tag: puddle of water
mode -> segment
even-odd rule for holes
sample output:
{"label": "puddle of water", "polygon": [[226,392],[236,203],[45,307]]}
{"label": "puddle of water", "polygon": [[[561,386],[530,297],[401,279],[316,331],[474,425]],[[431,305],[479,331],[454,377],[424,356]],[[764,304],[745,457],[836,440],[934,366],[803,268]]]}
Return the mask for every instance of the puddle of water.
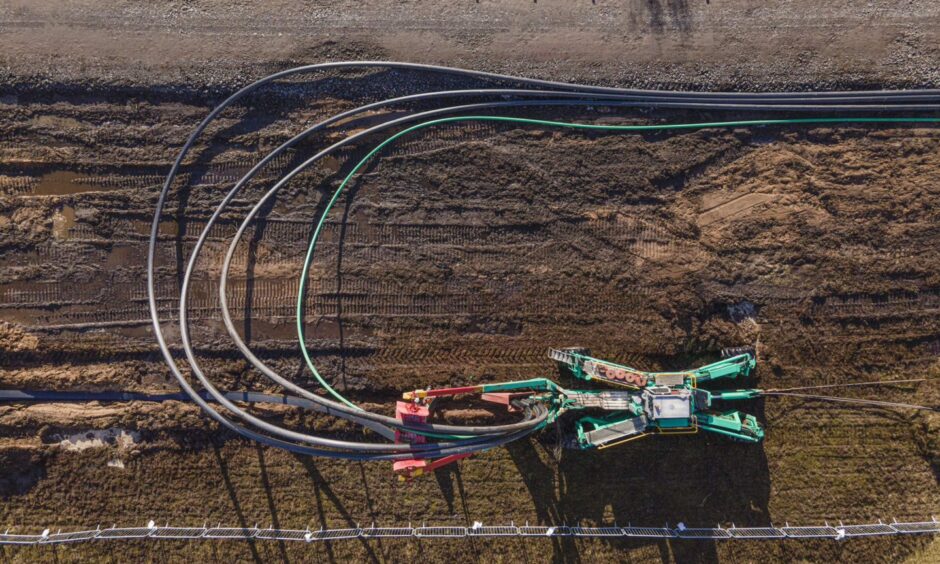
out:
{"label": "puddle of water", "polygon": [[[146,323],[133,327],[122,327],[118,330],[118,334],[123,337],[130,338],[145,338],[152,341],[152,325],[147,321]],[[162,379],[158,382],[163,383]],[[150,383],[149,381],[144,383]]]}
{"label": "puddle of water", "polygon": [[322,166],[328,170],[333,173],[337,173],[340,168],[340,164],[337,158],[330,155],[323,158],[321,162]]}
{"label": "puddle of water", "polygon": [[42,175],[33,190],[33,195],[66,195],[91,189],[91,187],[73,182],[73,180],[80,178],[80,174],[68,171],[57,171]]}
{"label": "puddle of water", "polygon": [[59,240],[64,240],[68,238],[69,232],[76,222],[76,214],[74,208],[70,206],[64,206],[54,214],[52,232],[54,237]]}
{"label": "puddle of water", "polygon": [[[148,220],[130,220],[127,231],[133,234],[143,236],[149,236],[153,224]],[[180,224],[175,220],[165,220],[160,223],[158,232],[161,237],[177,237],[180,233]]]}
{"label": "puddle of water", "polygon": [[106,268],[113,268],[121,266],[130,266],[142,264],[143,260],[142,251],[134,246],[128,245],[113,245],[111,250],[107,257],[106,264]]}
{"label": "puddle of water", "polygon": [[[121,188],[120,183],[112,184],[97,183],[88,181],[88,175],[70,171],[56,171],[42,175],[32,190],[32,195],[39,196],[58,195],[56,196],[69,195],[90,192],[102,192],[111,191]],[[87,182],[79,182],[80,178]]]}

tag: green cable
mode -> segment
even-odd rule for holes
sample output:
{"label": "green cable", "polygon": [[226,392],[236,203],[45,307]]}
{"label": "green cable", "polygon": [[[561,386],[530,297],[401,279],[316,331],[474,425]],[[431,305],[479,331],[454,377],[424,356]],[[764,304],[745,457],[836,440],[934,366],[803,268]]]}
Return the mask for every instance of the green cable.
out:
{"label": "green cable", "polygon": [[[314,365],[305,344],[303,328],[303,298],[316,244],[329,213],[345,187],[359,170],[381,150],[405,135],[424,128],[440,124],[464,121],[481,121],[504,122],[588,130],[629,132],[648,131],[707,129],[752,126],[822,124],[855,123],[940,123],[940,118],[896,118],[886,117],[769,119],[651,125],[607,125],[587,124],[502,116],[458,116],[432,120],[411,126],[391,136],[378,145],[362,158],[346,176],[335,192],[325,208],[316,227],[308,248],[300,278],[296,312],[297,330],[301,352],[309,369],[323,387],[334,397],[349,407],[361,410],[359,406],[352,403],[331,387],[320,374]],[[453,437],[421,432],[417,434],[430,436]]]}

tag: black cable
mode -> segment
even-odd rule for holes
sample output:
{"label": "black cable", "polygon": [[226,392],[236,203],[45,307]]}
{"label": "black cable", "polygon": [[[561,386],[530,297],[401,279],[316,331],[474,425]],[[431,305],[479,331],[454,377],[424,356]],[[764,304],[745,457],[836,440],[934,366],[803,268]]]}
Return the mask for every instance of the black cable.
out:
{"label": "black cable", "polygon": [[[386,68],[429,71],[492,81],[513,83],[534,87],[551,87],[559,92],[526,90],[516,96],[555,96],[576,99],[555,101],[583,105],[588,98],[595,102],[620,100],[620,105],[651,107],[677,107],[694,109],[800,111],[871,111],[903,110],[908,111],[937,110],[940,104],[915,104],[905,103],[940,101],[940,91],[885,91],[842,93],[780,93],[770,94],[662,92],[587,86],[520,78],[438,66],[388,62],[363,61],[320,64],[282,71],[244,87],[217,106],[203,121],[188,139],[173,165],[159,196],[148,248],[148,299],[153,323],[161,353],[186,394],[214,419],[227,428],[241,435],[279,448],[326,456],[320,451],[257,433],[230,421],[209,405],[192,387],[180,371],[167,346],[159,320],[154,289],[154,266],[157,235],[166,197],[184,159],[206,127],[227,107],[245,95],[277,79],[301,73],[342,68]],[[547,410],[522,424],[523,430],[498,437],[460,442],[458,446],[441,448],[433,445],[424,453],[413,453],[417,456],[436,456],[448,453],[469,452],[503,444],[512,437],[518,438],[535,430],[547,416]],[[341,413],[329,413],[353,420],[388,421],[389,426],[406,427],[396,420],[379,415],[353,411],[343,406]],[[414,451],[424,449],[429,445],[368,445],[346,442],[339,447],[359,451],[380,447],[392,450],[402,446]],[[323,439],[299,434],[261,422],[266,431],[319,444]],[[217,391],[198,369],[192,350],[187,350],[187,356],[201,382],[212,396]],[[362,455],[344,452],[324,451],[334,456],[362,459],[385,459],[402,455]],[[401,99],[364,106],[339,115],[354,115],[369,107],[381,107]],[[275,157],[268,155],[245,178],[252,176]],[[440,93],[414,94],[412,99],[435,99]],[[325,399],[303,390],[304,397],[318,403]],[[308,131],[281,146],[280,151],[313,131]],[[319,125],[324,127],[342,118],[335,116]],[[456,91],[448,95],[471,95],[468,91]],[[185,313],[185,297],[181,295],[181,308]],[[495,95],[496,90],[486,90],[485,95]],[[242,352],[254,357],[245,346]],[[472,95],[482,95],[477,88]],[[330,406],[327,399],[320,406]],[[244,178],[230,196],[243,184]],[[453,108],[440,108],[445,113]],[[195,262],[195,250],[190,264]]]}

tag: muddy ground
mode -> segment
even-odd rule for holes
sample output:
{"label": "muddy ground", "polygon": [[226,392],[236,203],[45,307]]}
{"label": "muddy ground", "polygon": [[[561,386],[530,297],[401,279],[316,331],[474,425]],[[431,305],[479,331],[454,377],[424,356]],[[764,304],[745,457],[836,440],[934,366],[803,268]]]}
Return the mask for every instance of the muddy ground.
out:
{"label": "muddy ground", "polygon": [[[440,127],[414,136],[373,165],[336,209],[311,276],[307,338],[324,373],[356,401],[386,412],[405,389],[559,375],[544,354],[549,346],[588,346],[599,356],[645,369],[680,368],[713,361],[723,347],[760,343],[755,385],[766,388],[937,376],[940,365],[940,131],[931,127],[871,126],[738,129],[675,134],[602,135],[489,125]],[[393,58],[620,85],[739,89],[936,86],[937,6],[765,3],[715,1],[563,6],[547,3],[407,4],[224,9],[216,3],[128,3],[109,10],[84,2],[0,5],[0,388],[176,391],[148,326],[144,277],[146,237],[159,184],[185,137],[224,92],[287,65],[343,58]],[[146,522],[311,528],[362,525],[507,523],[750,525],[921,519],[940,513],[940,419],[933,415],[769,399],[745,405],[768,426],[763,446],[740,445],[709,436],[659,437],[595,453],[559,452],[552,433],[477,457],[410,484],[398,484],[387,465],[313,460],[259,447],[220,433],[189,404],[0,405],[0,525],[17,531]],[[0,550],[7,560],[370,560],[749,561],[759,560],[930,561],[929,537],[856,541],[719,543],[585,540],[348,541],[332,544],[134,542]],[[284,85],[225,115],[184,171],[189,187],[174,193],[161,234],[157,294],[172,340],[179,275],[200,228],[222,194],[256,159],[305,124],[361,101],[424,89],[470,85],[420,73],[331,75],[316,83]],[[365,145],[310,170],[287,187],[235,257],[232,312],[258,356],[313,388],[299,361],[291,322],[298,270],[318,207]],[[327,139],[317,138],[280,161],[243,196],[213,235],[199,268],[192,303],[198,357],[217,383],[234,388],[271,389],[235,355],[219,320],[215,282],[221,255],[238,221],[264,186]],[[694,113],[625,113],[596,108],[582,111],[527,111],[523,115],[611,123],[657,119],[694,121],[753,116]],[[927,383],[851,392],[855,395],[937,405],[937,386]],[[263,413],[291,424],[348,437],[348,426],[299,413],[268,410]]]}

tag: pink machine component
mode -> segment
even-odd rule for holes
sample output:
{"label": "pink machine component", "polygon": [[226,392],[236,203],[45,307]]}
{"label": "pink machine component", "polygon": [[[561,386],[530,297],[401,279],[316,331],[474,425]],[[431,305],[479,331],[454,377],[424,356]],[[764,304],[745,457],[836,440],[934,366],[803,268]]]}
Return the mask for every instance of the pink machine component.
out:
{"label": "pink machine component", "polygon": [[[393,462],[393,471],[399,475],[399,479],[403,481],[415,478],[423,474],[470,456],[470,453],[448,456],[433,460],[419,459],[412,459]],[[396,406],[396,419],[407,423],[418,424],[425,423],[429,416],[429,405],[415,402],[397,401]],[[427,442],[427,437],[413,433],[403,432],[399,430],[396,434],[396,442],[406,442],[414,444],[420,444]]]}

